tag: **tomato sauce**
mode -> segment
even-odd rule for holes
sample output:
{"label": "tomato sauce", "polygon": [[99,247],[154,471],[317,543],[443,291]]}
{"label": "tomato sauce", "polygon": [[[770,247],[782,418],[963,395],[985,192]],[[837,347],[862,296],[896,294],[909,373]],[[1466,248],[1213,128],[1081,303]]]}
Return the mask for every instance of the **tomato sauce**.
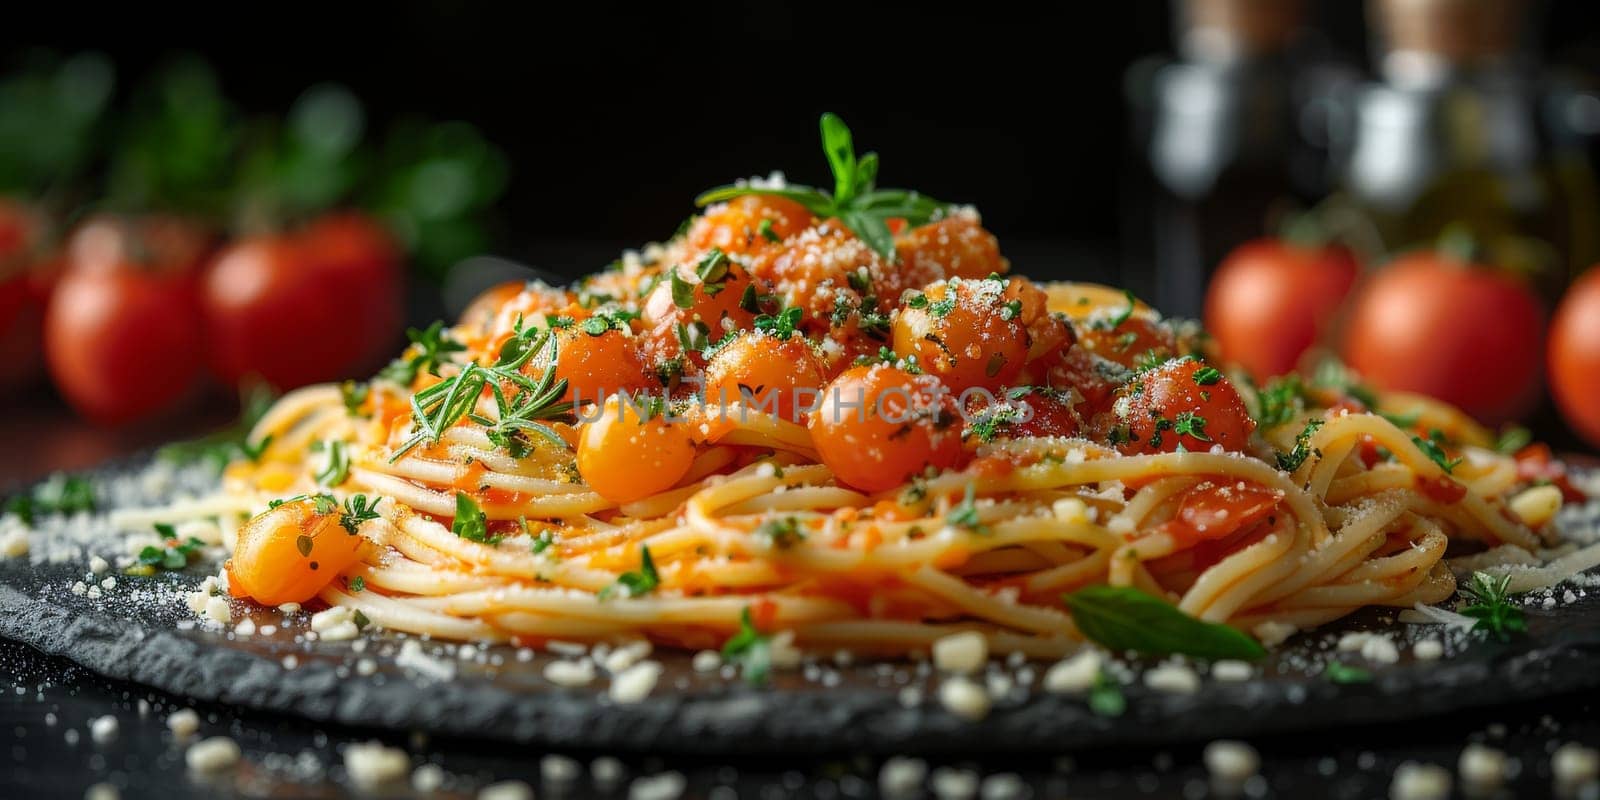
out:
{"label": "tomato sauce", "polygon": [[1418,491],[1436,502],[1447,505],[1457,503],[1466,496],[1467,488],[1463,484],[1445,476],[1441,476],[1433,478],[1426,478],[1418,477],[1416,481]]}

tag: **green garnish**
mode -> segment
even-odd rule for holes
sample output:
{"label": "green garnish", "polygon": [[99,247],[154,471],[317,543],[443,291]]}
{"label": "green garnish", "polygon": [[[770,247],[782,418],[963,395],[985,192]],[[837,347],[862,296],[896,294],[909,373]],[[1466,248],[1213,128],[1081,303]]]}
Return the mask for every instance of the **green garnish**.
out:
{"label": "green garnish", "polygon": [[55,473],[31,490],[8,498],[0,512],[16,515],[25,525],[32,527],[38,515],[53,514],[71,514],[94,511],[96,504],[93,488],[89,481],[82,477]]}
{"label": "green garnish", "polygon": [[1376,410],[1378,405],[1377,396],[1371,389],[1361,384],[1352,371],[1336,358],[1327,358],[1318,364],[1311,381],[1313,386],[1335,389],[1356,400],[1371,410]]}
{"label": "green garnish", "polygon": [[451,526],[451,531],[460,538],[487,545],[497,545],[502,537],[488,535],[486,515],[475,501],[465,493],[459,491],[456,495],[456,513]]}
{"label": "green garnish", "polygon": [[[562,448],[566,448],[566,441],[540,421],[563,418],[572,410],[571,402],[558,402],[567,390],[567,380],[555,380],[555,368],[546,369],[537,381],[521,373],[519,369],[547,346],[551,348],[550,364],[555,364],[555,343],[548,330],[524,327],[519,319],[514,328],[514,336],[503,345],[496,363],[488,368],[470,361],[459,373],[414,394],[411,401],[415,434],[390,457],[391,463],[422,443],[437,443],[446,431],[465,417],[487,428],[487,435],[494,444],[517,458],[525,457],[532,449],[526,434],[535,433]],[[486,386],[490,391],[500,414],[497,420],[473,413]],[[506,389],[508,384],[517,391],[516,395],[508,399]]]}
{"label": "green garnish", "polygon": [[1462,595],[1473,602],[1460,609],[1459,613],[1476,619],[1472,629],[1485,631],[1502,641],[1508,641],[1513,633],[1526,633],[1526,620],[1523,610],[1509,600],[1509,575],[1497,579],[1483,572],[1475,572],[1467,585],[1461,588]]}
{"label": "green garnish", "polygon": [[1138,301],[1136,297],[1131,290],[1124,289],[1123,292],[1128,306],[1108,321],[1101,321],[1093,324],[1094,328],[1101,330],[1115,330],[1128,321],[1136,310]]}
{"label": "green garnish", "polygon": [[1373,675],[1369,670],[1359,667],[1350,665],[1334,660],[1328,662],[1322,674],[1331,682],[1338,684],[1358,684],[1371,682]]}
{"label": "green garnish", "polygon": [[346,409],[348,415],[353,417],[360,416],[360,410],[370,395],[371,388],[369,383],[345,380],[340,385],[341,400]]}
{"label": "green garnish", "polygon": [[969,483],[966,487],[962,502],[951,508],[945,515],[946,524],[967,530],[975,534],[986,535],[990,533],[990,529],[982,523],[975,501],[975,484]]}
{"label": "green garnish", "polygon": [[1187,435],[1200,441],[1207,442],[1214,441],[1205,433],[1206,419],[1190,411],[1180,412],[1176,417],[1172,429],[1175,435]]}
{"label": "green garnish", "polygon": [[604,588],[599,594],[598,599],[605,601],[618,592],[625,592],[626,597],[637,597],[650,593],[659,586],[660,578],[647,545],[641,545],[641,567],[639,571],[622,573],[614,583]]}
{"label": "green garnish", "polygon": [[347,585],[349,590],[353,593],[358,593],[364,591],[366,587],[364,577],[360,576],[355,576],[350,579]]}
{"label": "green garnish", "polygon": [[898,218],[913,226],[929,222],[946,212],[947,205],[912,191],[875,188],[879,159],[876,153],[868,153],[857,160],[850,131],[841,119],[833,113],[823,113],[820,123],[822,143],[835,181],[833,193],[817,188],[795,185],[779,188],[767,188],[744,185],[722,186],[703,193],[695,200],[700,207],[741,196],[765,195],[786,197],[797,202],[819,217],[838,219],[884,258],[894,260],[895,254],[894,242],[887,220]]}
{"label": "green garnish", "polygon": [[768,315],[764,314],[757,316],[754,322],[755,329],[785,340],[791,337],[796,331],[803,317],[803,310],[796,305],[782,309],[777,315]]}
{"label": "green garnish", "polygon": [[750,609],[748,605],[742,609],[740,620],[740,629],[726,641],[722,649],[723,658],[727,661],[739,665],[745,680],[753,684],[764,683],[771,670],[770,645],[771,637],[758,631],[753,624]]}
{"label": "green garnish", "polygon": [[1223,377],[1222,372],[1214,367],[1210,366],[1203,366],[1190,375],[1193,381],[1196,385],[1206,386],[1213,385],[1219,382]]}
{"label": "green garnish", "polygon": [[1022,305],[1020,300],[1013,300],[1003,304],[1000,313],[1000,318],[1005,321],[1009,321],[1017,318],[1020,314],[1022,309]]}
{"label": "green garnish", "polygon": [[201,540],[191,537],[181,543],[177,541],[174,527],[167,524],[156,524],[154,528],[164,541],[164,546],[146,546],[138,553],[138,564],[155,569],[178,570],[185,568],[189,563],[191,558],[205,546]]}
{"label": "green garnish", "polygon": [[1258,408],[1257,413],[1257,422],[1264,429],[1286,423],[1304,411],[1306,396],[1305,388],[1298,375],[1290,374],[1272,380],[1257,393]]}
{"label": "green garnish", "polygon": [[379,377],[407,387],[414,383],[418,375],[424,372],[435,376],[439,376],[439,367],[448,361],[451,353],[464,351],[466,346],[450,337],[442,321],[436,321],[425,329],[408,328],[406,334],[411,343],[411,355],[394,360],[379,373]]}
{"label": "green garnish", "polygon": [[1204,622],[1186,614],[1164,600],[1132,587],[1091,586],[1063,596],[1075,623],[1084,636],[1114,652],[1134,651],[1148,655],[1183,654],[1203,658],[1257,659],[1266,655],[1265,649],[1253,639],[1236,629],[1223,624]]}
{"label": "green garnish", "polygon": [[1513,455],[1532,442],[1532,433],[1525,427],[1514,425],[1501,430],[1492,448],[1497,452],[1506,455]]}
{"label": "green garnish", "polygon": [[1120,684],[1105,671],[1101,670],[1096,675],[1087,697],[1087,703],[1090,710],[1098,716],[1116,718],[1125,713],[1127,705],[1126,699],[1121,690]]}
{"label": "green garnish", "polygon": [[358,532],[362,523],[379,518],[379,514],[375,508],[381,497],[368,498],[363,494],[355,494],[347,499],[340,514],[339,524],[350,534],[354,535]]}
{"label": "green garnish", "polygon": [[327,454],[327,464],[313,476],[319,484],[329,487],[336,487],[342,484],[349,478],[350,464],[346,443],[340,440],[329,440],[321,446]]}
{"label": "green garnish", "polygon": [[773,230],[772,220],[764,218],[760,222],[757,227],[757,233],[764,239],[769,242],[776,243],[781,241],[781,237]]}
{"label": "green garnish", "polygon": [[779,549],[786,549],[805,539],[806,535],[796,518],[791,516],[766,521],[756,528],[754,535],[768,541],[772,547]]}
{"label": "green garnish", "polygon": [[1276,453],[1278,468],[1286,472],[1292,472],[1299,468],[1306,460],[1310,456],[1314,454],[1321,457],[1321,450],[1310,448],[1309,441],[1315,433],[1325,422],[1321,419],[1310,419],[1296,438],[1293,449],[1288,453]]}
{"label": "green garnish", "polygon": [[166,445],[157,451],[157,457],[170,463],[185,464],[208,462],[218,473],[236,458],[242,456],[258,462],[271,440],[270,436],[253,445],[248,442],[249,432],[270,407],[277,396],[267,385],[257,383],[242,387],[240,395],[240,417],[233,425],[225,429],[198,439]]}
{"label": "green garnish", "polygon": [[1421,452],[1437,465],[1447,474],[1453,473],[1453,469],[1463,462],[1464,458],[1449,459],[1440,444],[1444,438],[1438,431],[1434,431],[1427,440],[1417,436],[1411,436],[1413,442]]}

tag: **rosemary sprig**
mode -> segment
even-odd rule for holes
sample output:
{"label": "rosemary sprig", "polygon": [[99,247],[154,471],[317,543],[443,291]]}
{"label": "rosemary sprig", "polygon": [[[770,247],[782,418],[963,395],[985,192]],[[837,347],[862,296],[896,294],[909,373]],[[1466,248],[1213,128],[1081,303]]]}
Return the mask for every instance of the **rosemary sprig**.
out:
{"label": "rosemary sprig", "polygon": [[1474,602],[1460,609],[1459,614],[1477,619],[1472,630],[1483,630],[1501,640],[1508,641],[1513,633],[1526,632],[1526,620],[1522,609],[1509,600],[1509,575],[1497,579],[1483,572],[1475,572],[1468,584],[1461,589],[1462,594]]}
{"label": "rosemary sprig", "polygon": [[835,217],[883,257],[893,260],[895,256],[893,236],[887,224],[889,219],[902,218],[910,225],[920,225],[937,218],[948,210],[948,205],[910,190],[876,188],[879,159],[876,153],[868,153],[857,159],[851,132],[839,116],[829,112],[822,115],[820,125],[822,142],[835,182],[833,191],[798,185],[781,188],[736,184],[710,189],[695,199],[699,207],[741,196],[752,195],[781,196],[797,202],[819,217]]}

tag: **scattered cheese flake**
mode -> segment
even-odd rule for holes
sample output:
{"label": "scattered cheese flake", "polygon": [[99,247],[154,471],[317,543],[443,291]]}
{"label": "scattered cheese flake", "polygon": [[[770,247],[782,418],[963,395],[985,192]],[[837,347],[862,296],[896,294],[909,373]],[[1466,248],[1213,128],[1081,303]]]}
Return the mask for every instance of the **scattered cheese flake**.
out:
{"label": "scattered cheese flake", "polygon": [[1463,749],[1458,764],[1458,771],[1464,783],[1473,787],[1478,793],[1498,788],[1505,780],[1507,759],[1503,751],[1474,743]]}
{"label": "scattered cheese flake", "polygon": [[413,770],[410,783],[413,790],[420,794],[430,794],[436,792],[443,786],[445,774],[442,768],[436,764],[422,764]]}
{"label": "scattered cheese flake", "polygon": [[1101,670],[1102,658],[1098,650],[1085,648],[1072,656],[1061,661],[1049,668],[1043,679],[1043,687],[1048,693],[1075,693],[1089,691]]}
{"label": "scattered cheese flake", "polygon": [[1399,659],[1398,649],[1392,640],[1383,636],[1374,636],[1361,646],[1361,655],[1366,659],[1375,663],[1388,664],[1396,663]]}
{"label": "scattered cheese flake", "polygon": [[204,612],[205,618],[213,622],[228,624],[232,622],[232,610],[230,604],[224,597],[212,596],[205,601]]}
{"label": "scattered cheese flake", "polygon": [[980,790],[979,795],[982,800],[1019,800],[1027,795],[1027,785],[1017,773],[1009,772],[1002,772],[989,775],[983,779]]}
{"label": "scattered cheese flake", "polygon": [[0,536],[0,557],[9,558],[20,558],[28,555],[30,548],[30,543],[25,530],[12,529]]}
{"label": "scattered cheese flake", "polygon": [[1298,631],[1297,627],[1289,623],[1274,621],[1268,621],[1255,626],[1252,632],[1262,645],[1268,647],[1273,647],[1281,643]]}
{"label": "scattered cheese flake", "polygon": [[1551,760],[1551,770],[1558,788],[1575,788],[1596,780],[1600,775],[1600,752],[1572,741],[1555,750]]}
{"label": "scattered cheese flake", "polygon": [[692,668],[697,672],[712,672],[717,670],[722,664],[721,654],[712,650],[703,650],[696,653],[691,662]]}
{"label": "scattered cheese flake", "polygon": [[523,781],[515,780],[508,780],[487,785],[480,790],[477,796],[477,800],[533,800],[534,794],[531,786]]}
{"label": "scattered cheese flake", "polygon": [[663,670],[659,663],[652,661],[643,661],[614,676],[609,691],[610,698],[615,702],[622,704],[630,704],[639,702],[646,698],[653,690]]}
{"label": "scattered cheese flake", "polygon": [[931,781],[931,787],[935,796],[941,800],[967,800],[975,795],[979,787],[979,776],[971,771],[947,767],[942,767],[934,771]]}
{"label": "scattered cheese flake", "polygon": [[363,743],[352,743],[346,746],[343,755],[344,767],[351,781],[357,788],[366,791],[386,786],[402,779],[410,772],[409,756],[402,750],[385,746],[378,741]]}
{"label": "scattered cheese flake", "polygon": [[546,784],[569,784],[575,782],[582,773],[582,765],[574,759],[557,754],[549,754],[542,758],[540,764],[540,777]]}
{"label": "scattered cheese flake", "polygon": [[980,720],[987,716],[991,707],[991,700],[986,690],[980,685],[965,677],[956,676],[944,680],[939,689],[939,698],[942,706],[957,716],[970,721]]}
{"label": "scattered cheese flake", "polygon": [[1253,667],[1246,661],[1228,659],[1214,662],[1211,669],[1211,675],[1215,680],[1225,682],[1243,682],[1249,680],[1254,674]]}
{"label": "scattered cheese flake", "polygon": [[194,734],[199,729],[199,716],[193,709],[182,709],[169,715],[166,722],[168,728],[178,739],[184,739]]}
{"label": "scattered cheese flake", "polygon": [[926,762],[920,759],[899,756],[887,759],[879,770],[878,783],[881,794],[888,798],[907,798],[919,795],[928,770]]}
{"label": "scattered cheese flake", "polygon": [[104,715],[91,720],[89,727],[91,738],[98,744],[106,744],[116,739],[119,729],[118,719],[111,715]]}
{"label": "scattered cheese flake", "polygon": [[1200,684],[1199,676],[1187,665],[1176,663],[1169,663],[1160,665],[1145,672],[1143,678],[1145,685],[1154,690],[1174,694],[1192,694],[1199,690]]}
{"label": "scattered cheese flake", "polygon": [[978,671],[986,663],[988,655],[986,638],[980,633],[975,631],[968,631],[945,636],[935,641],[932,647],[933,660],[937,668],[950,672],[968,674]]}
{"label": "scattered cheese flake", "polygon": [[637,778],[629,785],[628,800],[674,800],[681,796],[687,784],[686,778],[679,772],[668,772],[650,776]]}
{"label": "scattered cheese flake", "polygon": [[1241,783],[1258,772],[1260,764],[1259,754],[1250,746],[1242,742],[1229,740],[1219,740],[1208,743],[1203,752],[1203,760],[1209,773],[1216,779],[1230,783]]}
{"label": "scattered cheese flake", "polygon": [[1437,660],[1443,656],[1444,650],[1442,643],[1437,639],[1423,639],[1416,643],[1413,649],[1413,654],[1416,659],[1424,661]]}
{"label": "scattered cheese flake", "polygon": [[1408,762],[1402,764],[1395,770],[1389,792],[1390,800],[1444,800],[1450,795],[1452,780],[1450,772],[1437,765]]}
{"label": "scattered cheese flake", "polygon": [[253,620],[249,618],[245,618],[238,623],[233,630],[236,636],[248,637],[256,634],[256,626]]}
{"label": "scattered cheese flake", "polygon": [[558,660],[550,662],[544,669],[543,674],[545,678],[556,685],[571,688],[579,687],[589,684],[595,677],[595,668],[593,662],[586,659],[579,660]]}
{"label": "scattered cheese flake", "polygon": [[310,627],[312,631],[322,634],[335,627],[353,620],[353,611],[347,607],[335,606],[313,614],[310,620]]}
{"label": "scattered cheese flake", "polygon": [[218,736],[203,740],[190,747],[185,754],[185,763],[190,770],[201,773],[213,773],[230,769],[240,760],[241,754],[239,746],[231,738]]}
{"label": "scattered cheese flake", "polygon": [[85,792],[83,800],[120,800],[120,792],[115,785],[108,783],[102,782],[91,785]]}
{"label": "scattered cheese flake", "polygon": [[101,556],[95,555],[89,560],[89,569],[91,573],[98,575],[107,571],[111,565]]}

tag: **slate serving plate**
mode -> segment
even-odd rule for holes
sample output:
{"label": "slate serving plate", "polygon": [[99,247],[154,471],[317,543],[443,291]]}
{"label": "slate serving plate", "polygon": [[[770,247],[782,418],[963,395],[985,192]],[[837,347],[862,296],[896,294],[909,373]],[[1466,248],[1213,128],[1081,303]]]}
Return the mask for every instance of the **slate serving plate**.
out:
{"label": "slate serving plate", "polygon": [[[1369,611],[1279,647],[1248,682],[1230,683],[1203,677],[1198,692],[1175,694],[1150,690],[1136,677],[1148,664],[1126,663],[1127,713],[1113,719],[1092,714],[1082,696],[1050,694],[1039,688],[1047,664],[991,664],[991,672],[1012,683],[981,722],[964,721],[940,707],[937,672],[912,663],[838,663],[829,657],[756,688],[716,673],[695,673],[687,653],[655,652],[665,670],[655,690],[641,703],[622,705],[608,699],[605,670],[586,688],[560,688],[541,675],[553,655],[522,653],[511,647],[473,648],[465,659],[454,646],[426,642],[423,649],[453,673],[447,680],[399,665],[394,658],[404,637],[379,632],[364,643],[304,641],[308,617],[235,605],[236,620],[248,613],[259,626],[275,625],[275,634],[242,637],[196,624],[180,598],[216,569],[214,562],[150,578],[87,574],[88,552],[66,558],[54,532],[30,533],[32,557],[0,560],[0,635],[72,660],[97,672],[187,696],[334,723],[513,741],[560,749],[617,749],[706,755],[840,751],[887,753],[1059,752],[1077,747],[1158,744],[1401,720],[1600,688],[1600,590],[1548,609],[1528,607],[1529,634],[1506,643],[1434,626],[1395,624],[1392,612]],[[1343,630],[1389,631],[1400,645],[1401,660],[1391,665],[1369,664],[1332,646]],[[118,502],[155,503],[167,490],[130,497],[128,478],[147,463],[143,459],[104,468],[92,476],[102,488],[121,479]],[[1336,684],[1320,674],[1330,658],[1365,667],[1373,676],[1368,683]],[[1439,661],[1414,661],[1408,644],[1424,637],[1443,638],[1448,655]],[[94,599],[71,591],[74,582],[116,577],[115,585]],[[121,554],[122,537],[109,537],[101,555]],[[1576,517],[1593,524],[1600,511]]]}

